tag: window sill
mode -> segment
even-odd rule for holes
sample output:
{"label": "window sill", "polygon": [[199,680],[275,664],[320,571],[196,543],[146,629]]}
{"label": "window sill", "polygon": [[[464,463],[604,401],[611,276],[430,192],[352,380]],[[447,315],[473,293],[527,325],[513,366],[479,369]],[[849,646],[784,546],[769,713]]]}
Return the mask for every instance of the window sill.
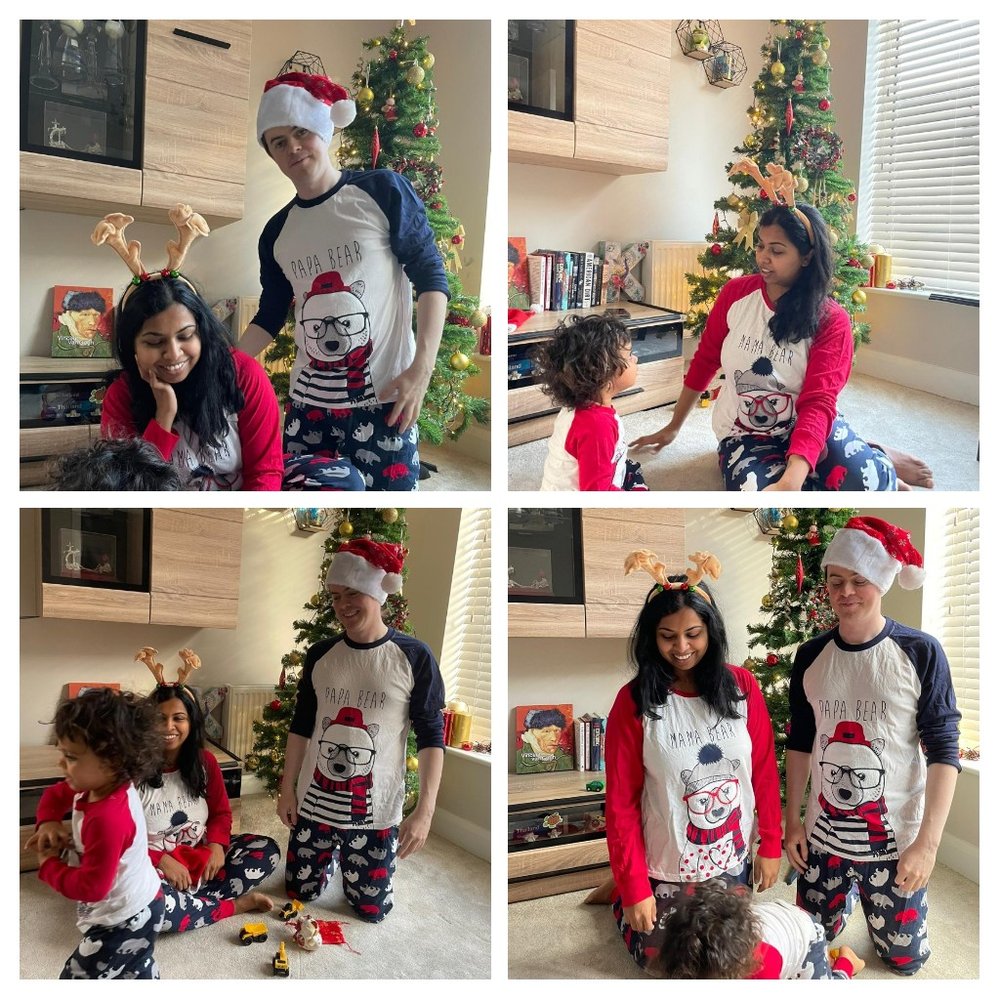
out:
{"label": "window sill", "polygon": [[446,746],[445,751],[446,756],[453,755],[479,765],[489,767],[491,762],[491,755],[462,750],[458,747]]}
{"label": "window sill", "polygon": [[861,286],[861,290],[865,292],[866,296],[873,295],[880,297],[884,295],[899,296],[930,301],[934,295],[939,297],[934,300],[954,305],[964,305],[979,308],[979,300],[971,296],[955,296],[963,301],[949,301],[949,293],[939,292],[927,288],[915,289],[898,288],[892,289],[868,286]]}

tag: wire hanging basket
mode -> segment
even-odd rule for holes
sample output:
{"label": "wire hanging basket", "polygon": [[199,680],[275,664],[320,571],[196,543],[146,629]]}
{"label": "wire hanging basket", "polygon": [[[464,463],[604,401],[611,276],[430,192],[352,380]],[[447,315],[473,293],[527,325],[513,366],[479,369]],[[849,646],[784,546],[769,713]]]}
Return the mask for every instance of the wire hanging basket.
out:
{"label": "wire hanging basket", "polygon": [[700,60],[706,60],[711,58],[711,50],[714,45],[720,44],[725,40],[718,20],[701,20],[687,19],[679,22],[675,33],[684,55]]}
{"label": "wire hanging basket", "polygon": [[729,42],[723,41],[712,46],[708,58],[702,63],[707,79],[711,85],[724,89],[737,86],[741,83],[747,72],[747,66],[741,47]]}

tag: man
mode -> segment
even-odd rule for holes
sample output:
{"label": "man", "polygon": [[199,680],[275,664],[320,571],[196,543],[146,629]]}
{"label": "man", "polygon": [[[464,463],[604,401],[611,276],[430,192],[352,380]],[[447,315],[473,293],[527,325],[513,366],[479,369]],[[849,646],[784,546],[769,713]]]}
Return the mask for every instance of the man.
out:
{"label": "man", "polygon": [[[791,721],[786,762],[786,855],[799,874],[797,904],[822,919],[829,941],[839,934],[858,897],[878,956],[894,973],[916,974],[928,958],[926,889],[952,799],[958,772],[958,713],[947,660],[936,638],[884,617],[880,602],[897,576],[903,589],[915,589],[923,583],[922,560],[905,531],[877,517],[855,517],[834,535],[822,560],[837,627],[803,644],[796,655],[790,682]],[[804,826],[799,813],[807,782],[810,786]]]}

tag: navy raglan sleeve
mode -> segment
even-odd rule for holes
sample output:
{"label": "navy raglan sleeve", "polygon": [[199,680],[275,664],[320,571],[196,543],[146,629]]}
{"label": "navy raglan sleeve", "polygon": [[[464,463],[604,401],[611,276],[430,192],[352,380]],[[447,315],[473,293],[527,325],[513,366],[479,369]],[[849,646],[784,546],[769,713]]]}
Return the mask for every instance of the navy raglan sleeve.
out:
{"label": "navy raglan sleeve", "polygon": [[439,291],[449,296],[449,289],[443,261],[427,218],[423,203],[408,179],[392,170],[375,170],[360,176],[356,181],[378,204],[388,220],[391,248],[413,286],[417,297],[425,291]]}
{"label": "navy raglan sleeve", "polygon": [[804,676],[807,669],[815,660],[825,645],[834,635],[830,632],[810,640],[799,647],[794,658],[789,683],[789,696],[790,718],[787,744],[787,749],[804,753],[812,753],[816,732],[815,716],[804,690]]}
{"label": "navy raglan sleeve", "polygon": [[313,670],[317,661],[339,641],[337,638],[316,643],[307,650],[301,677],[298,684],[294,713],[289,728],[289,732],[310,740],[313,734],[318,703],[312,679]]}
{"label": "navy raglan sleeve", "polygon": [[912,664],[919,678],[921,690],[918,700],[916,723],[927,764],[944,763],[961,770],[959,755],[959,727],[960,715],[946,655],[937,639],[916,630],[901,630],[894,637]]}
{"label": "navy raglan sleeve", "polygon": [[429,648],[418,640],[401,634],[396,637],[397,643],[411,665],[414,680],[410,700],[410,719],[415,732],[418,751],[430,747],[444,747],[442,710],[445,704],[443,682],[438,665]]}
{"label": "navy raglan sleeve", "polygon": [[258,242],[258,252],[260,264],[260,272],[261,296],[257,312],[251,322],[259,326],[274,337],[285,324],[293,294],[292,286],[276,261],[273,252],[274,245],[282,229],[289,210],[293,204],[291,202],[267,223]]}

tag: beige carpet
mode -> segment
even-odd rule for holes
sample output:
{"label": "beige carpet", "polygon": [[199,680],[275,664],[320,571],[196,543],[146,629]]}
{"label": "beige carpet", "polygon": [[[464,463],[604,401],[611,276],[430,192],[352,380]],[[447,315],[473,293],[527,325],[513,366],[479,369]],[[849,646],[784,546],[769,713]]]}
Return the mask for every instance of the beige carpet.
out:
{"label": "beige carpet", "polygon": [[[840,409],[861,436],[922,457],[935,473],[936,491],[978,490],[979,408],[856,373],[840,396]],[[711,408],[694,408],[676,442],[656,456],[639,453],[632,456],[641,462],[646,482],[652,490],[722,490],[716,455],[717,441],[711,427]],[[513,490],[538,490],[548,442],[540,440],[508,450],[508,487]],[[628,441],[659,430],[670,420],[671,408],[662,407],[623,416],[622,420]]]}
{"label": "beige carpet", "polygon": [[[609,906],[583,905],[587,892],[581,891],[508,905],[509,951],[508,969],[510,979],[647,979],[628,956]],[[928,931],[932,957],[914,979],[975,979],[979,977],[979,886],[939,864],[933,873],[929,893]],[[881,965],[867,936],[864,918],[858,909],[838,941],[852,947],[867,964],[858,979],[901,979]],[[794,900],[794,889],[781,881],[763,897]]]}
{"label": "beige carpet", "polygon": [[423,461],[437,467],[437,471],[432,473],[428,479],[419,482],[419,491],[488,491],[491,485],[489,464],[478,461],[448,445],[436,446],[424,444],[419,447],[420,456]]}
{"label": "beige carpet", "polygon": [[[478,979],[490,977],[490,864],[433,834],[419,854],[398,864],[394,887],[395,907],[377,926],[358,921],[345,903],[338,874],[311,912],[319,919],[343,920],[345,939],[358,955],[341,946],[327,945],[308,953],[291,944],[286,945],[292,979]],[[272,979],[270,961],[282,938],[290,943],[290,933],[276,915],[266,915],[269,941],[244,947],[238,940],[238,931],[248,916],[234,916],[213,926],[181,934],[160,934],[154,950],[163,979]],[[25,979],[55,979],[81,937],[75,925],[75,905],[54,892],[31,872],[20,876],[20,978]],[[243,798],[241,829],[264,833],[275,838],[284,850],[286,839],[269,797],[258,795]],[[260,888],[283,902],[283,867],[281,863]]]}

